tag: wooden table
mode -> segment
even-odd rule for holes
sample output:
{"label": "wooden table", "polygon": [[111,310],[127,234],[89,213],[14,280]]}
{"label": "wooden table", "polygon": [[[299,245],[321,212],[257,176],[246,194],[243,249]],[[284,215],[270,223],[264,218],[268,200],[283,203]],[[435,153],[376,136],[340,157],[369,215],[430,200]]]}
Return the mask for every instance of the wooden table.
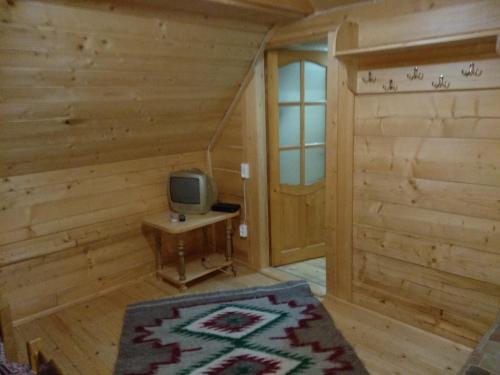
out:
{"label": "wooden table", "polygon": [[[156,251],[156,261],[157,275],[179,287],[182,290],[187,290],[187,283],[217,271],[223,271],[229,267],[235,276],[236,272],[233,266],[232,253],[232,218],[237,217],[240,212],[228,213],[211,211],[203,215],[186,215],[186,221],[182,222],[171,222],[170,217],[170,212],[164,212],[146,217],[143,221],[144,226],[156,229],[155,241]],[[205,257],[206,249],[203,249],[201,256],[187,262],[184,249],[184,241],[183,234],[190,231],[201,228],[203,229],[205,241],[204,246],[208,245],[207,227],[222,221],[226,222],[226,241],[225,254],[214,253],[210,254],[210,266],[205,265]],[[177,264],[164,264],[162,254],[162,233],[176,236],[177,242],[177,253],[178,255]]]}

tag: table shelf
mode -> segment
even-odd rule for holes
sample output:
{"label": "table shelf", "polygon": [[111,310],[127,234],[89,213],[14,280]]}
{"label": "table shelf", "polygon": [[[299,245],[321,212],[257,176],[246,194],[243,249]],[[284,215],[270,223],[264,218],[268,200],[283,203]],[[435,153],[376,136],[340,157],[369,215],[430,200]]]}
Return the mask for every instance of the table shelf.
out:
{"label": "table shelf", "polygon": [[178,272],[178,265],[174,262],[165,264],[162,268],[157,271],[157,275],[176,285],[181,287],[193,281],[215,272],[219,271],[232,266],[233,262],[232,260],[227,260],[223,254],[217,253],[213,253],[206,257],[206,258],[210,260],[211,268],[205,268],[202,263],[202,256],[191,257],[187,259],[185,280],[180,280]]}

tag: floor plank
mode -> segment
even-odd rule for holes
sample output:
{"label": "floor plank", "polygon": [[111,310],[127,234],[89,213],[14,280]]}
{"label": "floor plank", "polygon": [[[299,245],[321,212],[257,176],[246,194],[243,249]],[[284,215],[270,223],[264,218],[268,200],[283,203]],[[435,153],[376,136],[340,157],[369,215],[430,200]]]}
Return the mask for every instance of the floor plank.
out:
{"label": "floor plank", "polygon": [[470,348],[435,335],[361,307],[339,300],[331,298],[326,298],[323,303],[332,316],[337,326],[348,340],[355,348],[359,356],[365,363],[372,374],[393,374],[397,375],[416,374],[456,374],[464,364],[471,351]]}
{"label": "floor plank", "polygon": [[325,257],[321,257],[323,258],[318,258],[290,264],[278,267],[277,269],[288,273],[297,277],[308,281],[324,287],[326,286],[326,262]]}
{"label": "floor plank", "polygon": [[[118,351],[118,345],[125,308],[127,304],[179,294],[177,289],[151,276],[135,284],[129,285],[101,296],[16,327],[16,335],[20,353],[23,351],[24,344],[27,340],[41,337],[48,353],[59,363],[65,374],[111,374]],[[470,350],[460,345],[354,305],[326,298],[325,305],[334,318],[337,326],[356,349],[360,357],[372,374],[423,374],[427,375],[455,373],[465,361]],[[260,273],[255,273],[240,266],[238,277],[222,274],[211,277],[190,287],[187,293],[195,293],[271,284],[276,283],[276,279]],[[319,268],[322,262],[316,262]]]}

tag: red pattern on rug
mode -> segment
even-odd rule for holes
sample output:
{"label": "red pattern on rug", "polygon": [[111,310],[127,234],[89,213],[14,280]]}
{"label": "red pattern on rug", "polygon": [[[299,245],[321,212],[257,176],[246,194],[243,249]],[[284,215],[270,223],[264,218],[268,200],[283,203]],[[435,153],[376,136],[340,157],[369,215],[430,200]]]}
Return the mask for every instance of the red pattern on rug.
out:
{"label": "red pattern on rug", "polygon": [[[203,327],[213,329],[218,331],[225,332],[234,333],[243,331],[247,327],[255,324],[262,320],[262,317],[248,313],[244,312],[240,312],[236,313],[232,312],[226,312],[218,315],[208,321],[203,323]],[[235,314],[239,317],[241,321],[232,323],[229,320],[236,315]]]}
{"label": "red pattern on rug", "polygon": [[[349,371],[354,368],[350,362],[340,360],[340,357],[345,354],[345,349],[340,346],[328,348],[322,348],[318,341],[306,342],[300,342],[299,338],[295,331],[302,329],[309,328],[308,322],[322,319],[321,315],[315,312],[316,308],[314,304],[299,305],[294,299],[287,302],[278,302],[277,297],[273,295],[267,295],[269,302],[274,305],[285,304],[293,308],[306,307],[302,314],[311,316],[308,318],[299,319],[297,327],[288,327],[284,329],[286,335],[283,337],[275,337],[270,339],[282,340],[286,339],[290,340],[292,346],[311,346],[313,353],[320,353],[333,352],[327,359],[337,366],[329,369],[324,369],[324,375],[336,375],[341,371]],[[153,347],[158,348],[167,347],[171,345],[174,349],[174,354],[168,359],[164,361],[151,364],[150,370],[145,373],[131,373],[126,375],[154,375],[159,366],[177,363],[181,358],[181,353],[190,351],[201,350],[198,348],[181,350],[178,344],[172,344],[162,345],[159,339],[146,339],[152,333],[146,329],[149,327],[157,327],[161,325],[163,320],[174,320],[180,318],[179,308],[172,308],[173,312],[172,317],[155,319],[155,325],[136,327],[135,331],[144,333],[134,339],[134,343],[153,343]],[[254,298],[252,296],[248,298],[240,298],[220,301],[220,303],[228,303],[242,301]],[[183,306],[183,309],[191,307],[204,305],[204,303],[199,303]],[[265,374],[271,374],[274,372],[268,372]],[[211,303],[218,303],[217,301]]]}
{"label": "red pattern on rug", "polygon": [[280,368],[280,362],[276,360],[261,358],[256,356],[246,355],[240,355],[235,357],[230,358],[222,363],[218,366],[214,368],[207,371],[205,375],[219,375],[239,363],[246,362],[253,363],[257,365],[262,368],[257,373],[253,373],[250,375],[259,375],[272,374],[277,372]]}
{"label": "red pattern on rug", "polygon": [[[311,317],[300,319],[297,327],[288,327],[284,329],[286,336],[282,337],[275,337],[270,339],[280,340],[284,340],[286,339],[290,341],[292,346],[304,347],[305,346],[311,346],[313,353],[321,353],[332,352],[332,353],[328,360],[333,363],[340,366],[333,368],[324,370],[324,375],[334,375],[341,371],[348,371],[353,369],[351,362],[340,360],[340,357],[346,353],[343,347],[339,346],[327,348],[322,348],[319,341],[301,342],[297,333],[298,330],[310,328],[311,327],[307,324],[312,321],[322,320],[321,315],[315,312],[316,306],[312,304],[308,304],[302,314],[307,314]],[[295,304],[293,300],[288,303],[290,304]]]}

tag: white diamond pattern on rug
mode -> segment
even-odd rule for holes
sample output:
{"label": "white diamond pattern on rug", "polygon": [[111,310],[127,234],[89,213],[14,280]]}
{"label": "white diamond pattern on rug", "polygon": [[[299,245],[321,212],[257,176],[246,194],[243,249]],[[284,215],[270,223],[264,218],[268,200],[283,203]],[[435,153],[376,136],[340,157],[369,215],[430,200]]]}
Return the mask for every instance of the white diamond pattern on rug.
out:
{"label": "white diamond pattern on rug", "polygon": [[254,332],[260,328],[265,326],[280,317],[281,315],[263,311],[233,306],[229,306],[214,312],[187,325],[182,329],[192,332],[220,336],[225,338],[238,339],[242,338]]}
{"label": "white diamond pattern on rug", "polygon": [[199,368],[192,372],[191,375],[205,375],[228,374],[267,374],[280,375],[287,374],[301,364],[301,362],[293,359],[254,350],[243,348],[237,348],[202,367]]}

